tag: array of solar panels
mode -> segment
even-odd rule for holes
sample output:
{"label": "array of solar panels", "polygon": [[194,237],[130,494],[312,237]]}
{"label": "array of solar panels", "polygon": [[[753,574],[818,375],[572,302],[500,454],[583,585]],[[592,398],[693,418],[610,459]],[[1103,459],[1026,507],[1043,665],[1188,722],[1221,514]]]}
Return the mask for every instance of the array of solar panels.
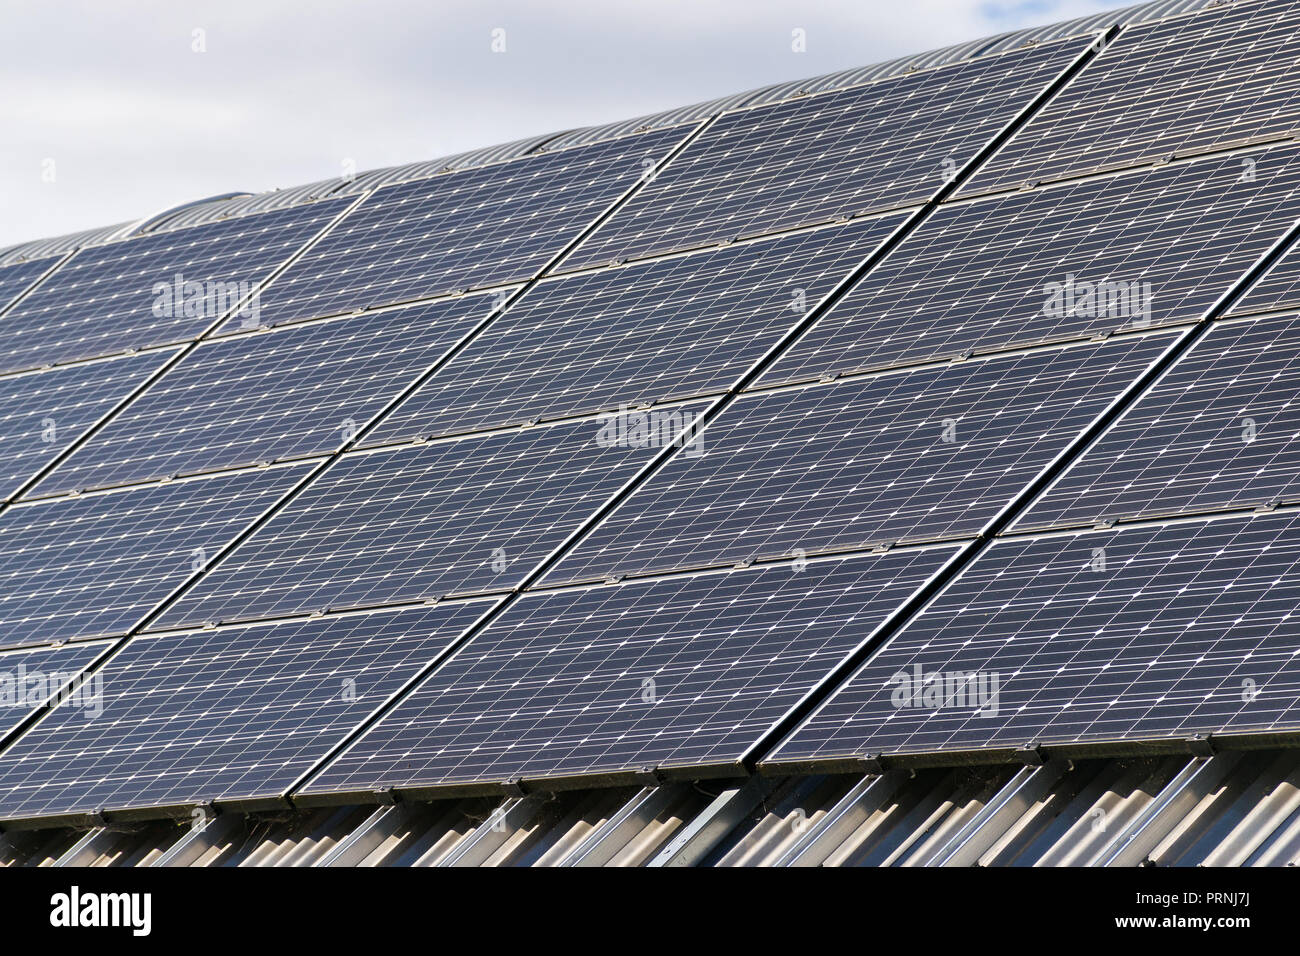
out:
{"label": "array of solar panels", "polygon": [[1264,736],[1300,731],[1300,318],[1294,228],[1300,216],[1299,0],[1245,0],[1204,12],[970,60],[895,78],[331,200],[135,238],[0,269],[0,414],[5,442],[0,521],[0,819],[156,812],[202,803],[241,806],[476,789],[830,764],[863,758]]}

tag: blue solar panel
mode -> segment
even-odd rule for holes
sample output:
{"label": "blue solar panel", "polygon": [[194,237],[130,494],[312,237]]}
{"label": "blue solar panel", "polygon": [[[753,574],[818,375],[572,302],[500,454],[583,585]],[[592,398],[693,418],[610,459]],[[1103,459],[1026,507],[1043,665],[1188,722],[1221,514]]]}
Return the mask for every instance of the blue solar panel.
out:
{"label": "blue solar panel", "polygon": [[770,764],[828,760],[852,755],[1000,750],[1039,745],[1176,740],[1202,735],[1300,729],[1300,654],[1297,650],[1295,619],[1300,592],[1300,521],[1294,513],[1240,519],[1190,522],[996,542],[774,751]]}
{"label": "blue solar panel", "polygon": [[418,601],[452,594],[505,590],[512,588],[657,453],[657,449],[601,444],[603,425],[592,420],[344,455],[161,618],[159,628]]}
{"label": "blue solar panel", "polygon": [[[752,770],[844,771],[879,753],[950,763],[1002,760],[1026,745],[1154,752],[1192,735],[1246,736],[1251,747],[1300,730],[1300,252],[1288,246],[1300,207],[1300,0],[1248,0],[1124,26],[1096,56],[1087,34],[1046,42],[973,44],[911,62],[934,64],[853,86],[842,76],[737,99],[711,117],[603,140],[440,173],[296,206],[140,236],[0,269],[0,739],[0,822],[43,815],[151,815],[212,800],[233,811],[274,806],[324,804],[391,787],[410,800],[525,781],[542,789],[737,775]],[[92,694],[73,707],[48,697],[89,671]],[[682,449],[680,429],[707,411],[711,423]]]}
{"label": "blue solar panel", "polygon": [[292,783],[413,677],[492,604],[473,600],[400,611],[310,619],[134,638],[101,669],[102,713],[90,721],[68,708],[54,709],[0,757],[0,817],[84,813],[207,803],[237,804],[282,796]]}
{"label": "blue solar panel", "polygon": [[979,59],[834,92],[724,114],[645,189],[605,224],[564,265],[575,267],[716,243],[884,209],[920,204],[940,191],[949,179],[1081,54],[1086,42],[1074,39]]}
{"label": "blue solar panel", "polygon": [[539,284],[498,318],[448,365],[383,420],[367,440],[374,443],[459,432],[717,393],[729,387],[849,273],[902,221],[892,216],[683,256],[582,273]]}
{"label": "blue solar panel", "polygon": [[384,187],[368,198],[325,239],[270,287],[263,298],[263,322],[273,324],[303,317],[319,317],[419,299],[467,288],[507,284],[532,277],[624,193],[635,186],[690,130],[677,127]]}
{"label": "blue solar panel", "polygon": [[682,766],[738,769],[741,761],[766,732],[873,633],[891,612],[922,586],[956,551],[948,547],[771,567],[526,595],[459,651],[303,788],[308,794],[621,773]]}
{"label": "blue solar panel", "polygon": [[1014,526],[1019,529],[1090,524],[1099,521],[1216,510],[1289,501],[1300,497],[1300,318],[1284,317],[1213,327],[1174,367],[1049,489]]}
{"label": "blue solar panel", "polygon": [[1300,308],[1300,252],[1294,244],[1260,277],[1250,287],[1244,296],[1236,302],[1228,314],[1233,316]]}
{"label": "blue solar panel", "polygon": [[1129,27],[995,156],[963,189],[963,193],[1015,187],[1025,183],[1144,163],[1167,157],[1273,137],[1291,138],[1300,124],[1300,76],[1293,68],[1300,55],[1300,9],[1293,0],[1265,0],[1255,3],[1236,4],[1166,21]]}
{"label": "blue solar panel", "polygon": [[905,364],[1028,343],[1085,337],[1115,330],[1197,321],[1287,231],[1300,201],[1300,150],[1290,145],[1250,154],[1257,160],[1257,180],[1239,183],[1241,156],[1212,159],[940,208],[788,351],[760,381],[771,384],[816,378],[824,374]]}
{"label": "blue solar panel", "polygon": [[58,257],[35,260],[13,264],[0,268],[0,312],[41,277],[58,263]]}
{"label": "blue solar panel", "polygon": [[46,704],[84,723],[102,714],[102,682],[82,675],[83,670],[99,658],[112,642],[75,642],[57,647],[41,647],[0,652],[0,735],[7,735],[32,713]]}
{"label": "blue solar panel", "polygon": [[0,498],[8,498],[126,398],[176,351],[164,350],[16,375],[0,377],[0,446],[6,455],[0,468]]}
{"label": "blue solar panel", "polygon": [[125,633],[198,571],[309,470],[301,466],[249,470],[205,479],[144,486],[121,491],[14,504],[0,514],[0,646],[17,646]]}
{"label": "blue solar panel", "polygon": [[492,310],[492,298],[476,296],[407,308],[228,337],[201,344],[35,488],[31,494],[40,495],[326,453],[342,447],[385,406]]}
{"label": "blue solar panel", "polygon": [[553,583],[698,567],[868,547],[890,542],[972,536],[978,533],[1171,344],[1171,335],[1163,334],[1010,356],[741,397],[704,430],[700,440],[702,455],[675,457],[587,536],[544,580]]}
{"label": "blue solar panel", "polygon": [[[249,291],[304,245],[346,207],[346,200],[331,200],[82,249],[5,316],[0,326],[0,371],[23,369],[192,339],[214,324],[228,307],[236,307],[240,292]],[[252,308],[240,321],[253,319]]]}

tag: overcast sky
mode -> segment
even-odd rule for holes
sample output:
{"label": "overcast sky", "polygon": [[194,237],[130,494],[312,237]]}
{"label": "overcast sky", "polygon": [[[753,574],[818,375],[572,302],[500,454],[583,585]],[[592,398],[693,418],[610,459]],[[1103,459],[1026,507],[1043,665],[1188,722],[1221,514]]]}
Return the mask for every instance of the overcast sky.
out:
{"label": "overcast sky", "polygon": [[[853,67],[1025,26],[1053,22],[1124,4],[1108,0],[602,0],[432,0],[278,2],[274,0],[49,0],[43,3],[6,2],[0,16],[0,246],[141,218],[172,205],[218,193],[287,187],[340,174],[348,160],[358,171],[435,157],[537,134],[617,120],[773,83]],[[792,50],[793,30],[805,31],[806,52]],[[504,52],[492,51],[495,30],[504,30]]]}

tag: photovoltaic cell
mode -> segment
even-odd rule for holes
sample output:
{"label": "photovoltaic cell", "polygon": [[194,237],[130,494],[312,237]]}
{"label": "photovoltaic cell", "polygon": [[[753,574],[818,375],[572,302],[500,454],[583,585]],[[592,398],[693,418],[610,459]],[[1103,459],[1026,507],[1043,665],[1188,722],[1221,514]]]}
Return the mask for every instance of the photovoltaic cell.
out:
{"label": "photovoltaic cell", "polygon": [[1241,324],[1235,323],[1212,328],[1016,522],[1019,529],[1095,523],[1100,520],[1176,514],[1282,502],[1300,498],[1300,320],[1294,315]]}
{"label": "photovoltaic cell", "polygon": [[[1300,729],[1300,662],[1295,623],[1300,590],[1300,521],[1294,513],[1228,520],[1188,522],[1050,537],[1004,539],[996,543],[802,724],[768,759],[772,764],[872,753],[924,753],[1143,740],[1174,740],[1208,734]],[[997,690],[980,714],[958,695],[957,673],[982,675],[980,687]]]}
{"label": "photovoltaic cell", "polygon": [[726,389],[876,247],[903,218],[892,216],[721,249],[577,274],[539,284],[497,318],[462,353],[391,413],[367,439],[372,443],[451,433],[716,393]]}
{"label": "photovoltaic cell", "polygon": [[425,600],[450,594],[511,589],[654,455],[655,449],[600,446],[600,423],[586,421],[343,456],[159,619],[158,628]]}
{"label": "photovoltaic cell", "polygon": [[598,229],[563,266],[569,268],[711,244],[874,211],[920,204],[928,199],[1082,53],[1084,44],[1076,38],[782,103],[724,114],[618,213]]}
{"label": "photovoltaic cell", "polygon": [[526,595],[422,682],[416,690],[309,782],[303,792],[322,793],[598,774],[677,766],[736,766],[757,741],[956,552],[946,547],[810,563],[798,571],[788,565]]}
{"label": "photovoltaic cell", "polygon": [[1300,308],[1300,256],[1294,243],[1267,271],[1252,284],[1246,293],[1228,312],[1233,316]]}
{"label": "photovoltaic cell", "polygon": [[0,646],[17,646],[125,633],[188,579],[307,472],[304,466],[249,470],[205,479],[146,486],[117,492],[62,498],[12,506],[0,514]]}
{"label": "photovoltaic cell", "polygon": [[767,384],[812,379],[824,374],[905,364],[1022,344],[1076,338],[1122,329],[1197,321],[1285,232],[1295,219],[1300,185],[1300,149],[1287,147],[1255,152],[1257,177],[1242,183],[1240,157],[1218,158],[943,207],[877,266],[775,364],[760,381]]}
{"label": "photovoltaic cell", "polygon": [[226,308],[236,306],[239,293],[260,282],[310,240],[347,206],[344,200],[330,200],[132,239],[79,251],[0,321],[0,371],[23,369],[192,339],[217,321]]}
{"label": "photovoltaic cell", "polygon": [[0,312],[58,262],[58,257],[53,257],[12,264],[0,268]]}
{"label": "photovoltaic cell", "polygon": [[113,419],[94,439],[71,456],[33,490],[35,496],[331,452],[346,444],[372,417],[491,310],[491,298],[478,296],[222,338],[199,346]]}
{"label": "photovoltaic cell", "polygon": [[997,358],[741,397],[702,431],[699,456],[677,455],[612,513],[545,577],[547,584],[875,546],[887,542],[976,535],[1170,345],[1171,335],[1165,334]]}
{"label": "photovoltaic cell", "polygon": [[175,350],[163,350],[0,378],[0,446],[5,452],[0,468],[0,498],[8,498],[116,406],[167,360]]}
{"label": "photovoltaic cell", "polygon": [[134,638],[102,668],[102,713],[92,721],[64,707],[44,717],[0,758],[0,817],[84,813],[278,797],[485,611],[491,602],[473,601],[399,611],[290,621]]}
{"label": "photovoltaic cell", "polygon": [[107,641],[74,643],[56,647],[44,647],[0,652],[0,734],[8,734],[36,709],[49,702],[76,715],[83,722],[95,715],[95,681],[79,679],[83,669],[95,661],[112,643]]}
{"label": "photovoltaic cell", "polygon": [[262,298],[264,324],[274,324],[297,318],[326,316],[476,287],[505,284],[530,278],[670,152],[690,128],[677,127],[384,187],[365,200],[344,222],[273,284]]}
{"label": "photovoltaic cell", "polygon": [[964,194],[1154,161],[1161,158],[1272,137],[1293,135],[1300,123],[1300,76],[1293,67],[1300,55],[1300,7],[1292,0],[1266,0],[1255,3],[1234,4],[1163,22],[1128,27],[991,160],[963,189]]}

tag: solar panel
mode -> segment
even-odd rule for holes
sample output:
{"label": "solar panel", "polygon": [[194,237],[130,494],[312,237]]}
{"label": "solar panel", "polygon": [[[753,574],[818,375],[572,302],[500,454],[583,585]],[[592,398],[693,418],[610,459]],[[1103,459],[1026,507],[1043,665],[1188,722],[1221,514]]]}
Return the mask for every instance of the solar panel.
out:
{"label": "solar panel", "polygon": [[1177,740],[1197,735],[1296,729],[1300,724],[1300,660],[1294,622],[1300,585],[1300,525],[1295,512],[1243,519],[1182,522],[1109,531],[999,540],[775,750],[771,766],[864,754],[939,753],[1087,743]]}
{"label": "solar panel", "polygon": [[22,374],[0,377],[0,445],[5,451],[0,469],[0,498],[7,499],[122,401],[176,351],[164,350]]}
{"label": "solar panel", "polygon": [[728,768],[732,773],[756,742],[956,552],[952,547],[752,569],[525,595],[450,659],[303,788],[308,794],[608,774],[678,766]]}
{"label": "solar panel", "polygon": [[584,580],[876,546],[884,543],[975,536],[1172,343],[1170,334],[1027,353],[741,397],[702,432],[702,455],[674,457],[548,573],[546,583]]}
{"label": "solar panel", "polygon": [[[163,816],[212,800],[228,810],[304,807],[473,793],[635,785],[770,772],[861,770],[876,753],[949,764],[1000,762],[1033,745],[1088,753],[1187,752],[1190,735],[1232,736],[1235,748],[1300,740],[1300,362],[1300,0],[1241,0],[1184,16],[1174,0],[1131,16],[1095,56],[1086,21],[982,42],[613,126],[482,151],[472,158],[372,174],[320,201],[313,186],[246,205],[283,207],[76,249],[87,234],[11,248],[47,258],[0,267],[0,823],[66,826]],[[91,676],[78,707],[49,695]]]}
{"label": "solar panel", "polygon": [[177,588],[187,581],[309,470],[302,465],[246,471],[208,478],[145,486],[121,491],[14,504],[0,514],[0,647],[18,646],[126,633]]}
{"label": "solar panel", "polygon": [[572,423],[344,455],[162,617],[159,628],[418,601],[457,593],[509,590],[655,455],[653,448],[601,444],[602,424],[592,419]]}
{"label": "solar panel", "polygon": [[39,707],[49,704],[60,710],[65,710],[84,722],[98,716],[101,700],[96,697],[102,690],[102,684],[81,676],[83,669],[94,662],[110,646],[112,642],[80,642],[54,647],[44,647],[0,652],[0,735],[8,735]]}
{"label": "solar panel", "polygon": [[1015,525],[1018,530],[1150,516],[1200,512],[1293,500],[1300,490],[1300,318],[1287,316],[1242,324],[1235,323],[1213,327],[1174,367],[1051,487]]}
{"label": "solar panel", "polygon": [[571,268],[704,245],[925,202],[1083,52],[1084,43],[1076,38],[777,104],[724,114],[564,263]]}
{"label": "solar panel", "polygon": [[1300,308],[1300,255],[1293,245],[1260,277],[1252,284],[1244,296],[1236,302],[1229,311],[1229,315],[1236,316],[1265,312]]}
{"label": "solar panel", "polygon": [[411,678],[488,608],[492,602],[472,601],[393,611],[135,637],[102,668],[102,713],[92,721],[65,707],[50,712],[0,758],[0,817],[84,813],[207,803],[237,804],[276,798]]}
{"label": "solar panel", "polygon": [[[6,315],[0,326],[0,371],[18,370],[192,339],[209,327],[229,308],[306,243],[346,207],[346,200],[330,200],[82,249]],[[239,321],[251,321],[252,307]]]}
{"label": "solar panel", "polygon": [[57,264],[59,258],[44,258],[0,267],[0,312],[50,269]]}
{"label": "solar panel", "polygon": [[1112,44],[1001,149],[961,191],[966,194],[1158,160],[1166,157],[1272,137],[1290,138],[1300,124],[1300,77],[1292,67],[1300,56],[1300,10],[1292,0],[1266,0],[1256,3],[1234,4],[1162,22],[1127,27]]}
{"label": "solar panel", "polygon": [[891,216],[720,249],[576,274],[538,284],[497,319],[448,365],[391,413],[367,439],[373,443],[458,432],[715,393],[725,390],[862,261],[903,219]]}
{"label": "solar panel", "polygon": [[319,317],[419,299],[467,288],[507,284],[532,277],[618,198],[645,177],[690,130],[676,127],[385,187],[367,199],[309,253],[277,280],[263,297],[263,322],[273,324],[304,317]]}
{"label": "solar panel", "polygon": [[491,311],[492,299],[475,295],[426,305],[249,333],[200,344],[31,492],[40,495],[326,453],[342,447],[387,404]]}
{"label": "solar panel", "polygon": [[1290,146],[1258,152],[1256,181],[1240,183],[1240,157],[1217,158],[940,208],[791,348],[760,380],[769,384],[812,379],[824,374],[910,363],[1021,344],[1085,337],[1118,329],[1162,326],[1198,320],[1294,222],[1300,178],[1300,150]]}

